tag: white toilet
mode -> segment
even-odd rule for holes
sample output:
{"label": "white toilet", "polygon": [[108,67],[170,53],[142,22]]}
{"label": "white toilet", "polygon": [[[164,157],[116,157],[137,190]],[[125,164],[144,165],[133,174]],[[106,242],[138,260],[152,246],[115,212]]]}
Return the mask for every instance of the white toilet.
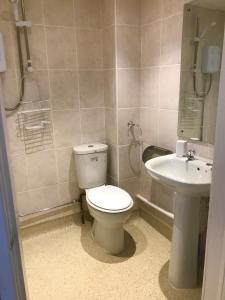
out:
{"label": "white toilet", "polygon": [[124,247],[124,232],[123,225],[127,218],[134,203],[130,195],[122,189],[111,185],[105,185],[106,181],[107,167],[107,154],[108,146],[104,144],[89,144],[87,145],[80,145],[73,148],[75,156],[75,165],[77,172],[78,181],[80,189],[85,189],[88,208],[90,213],[94,219],[92,230],[94,238],[98,243],[102,247],[109,253],[114,254],[120,253]]}

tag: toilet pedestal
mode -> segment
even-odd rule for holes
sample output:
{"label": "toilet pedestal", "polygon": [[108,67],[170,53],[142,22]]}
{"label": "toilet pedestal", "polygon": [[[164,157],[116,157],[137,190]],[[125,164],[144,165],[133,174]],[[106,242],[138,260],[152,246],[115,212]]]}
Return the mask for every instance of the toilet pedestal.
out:
{"label": "toilet pedestal", "polygon": [[110,226],[111,227],[104,226],[105,224],[96,220],[94,220],[93,226],[92,230],[94,238],[99,245],[106,250],[106,252],[110,253],[111,254],[118,254],[123,250],[124,246],[124,233],[123,224],[118,224],[114,227]]}

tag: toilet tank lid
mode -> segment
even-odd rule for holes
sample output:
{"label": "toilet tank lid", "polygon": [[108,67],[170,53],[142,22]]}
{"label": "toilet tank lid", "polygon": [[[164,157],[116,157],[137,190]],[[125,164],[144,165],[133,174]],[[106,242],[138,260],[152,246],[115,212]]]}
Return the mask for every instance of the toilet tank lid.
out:
{"label": "toilet tank lid", "polygon": [[80,145],[73,147],[73,151],[75,154],[79,154],[81,155],[95,153],[99,152],[103,152],[107,151],[108,147],[106,144],[96,143],[89,143],[91,144],[86,144]]}

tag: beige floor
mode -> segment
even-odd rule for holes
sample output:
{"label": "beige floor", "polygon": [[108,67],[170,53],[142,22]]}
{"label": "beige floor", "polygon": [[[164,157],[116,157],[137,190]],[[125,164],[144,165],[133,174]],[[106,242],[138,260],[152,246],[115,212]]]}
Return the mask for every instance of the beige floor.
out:
{"label": "beige floor", "polygon": [[170,250],[170,242],[160,234],[141,218],[136,215],[130,220],[126,226],[126,250],[118,257],[105,254],[92,240],[90,234],[90,223],[82,226],[74,219],[70,217],[39,226],[28,229],[22,232],[26,274],[30,300],[112,300],[143,300],[148,299],[155,300],[172,299],[170,300],[187,299],[200,299],[201,290],[197,289],[190,291],[175,291],[169,285],[167,279],[169,254]]}

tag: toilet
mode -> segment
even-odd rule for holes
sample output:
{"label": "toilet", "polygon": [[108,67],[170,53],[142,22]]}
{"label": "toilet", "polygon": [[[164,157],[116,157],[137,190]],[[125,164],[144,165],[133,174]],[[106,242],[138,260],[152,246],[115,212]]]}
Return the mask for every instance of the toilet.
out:
{"label": "toilet", "polygon": [[130,211],[134,204],[133,200],[129,194],[121,188],[111,185],[106,185],[107,169],[107,155],[108,145],[96,143],[94,144],[88,144],[76,146],[73,149],[75,160],[75,165],[77,173],[78,183],[80,188],[86,190],[86,199],[89,211],[94,219],[92,230],[93,237],[98,244],[107,252],[111,254],[119,254],[124,248],[124,230],[123,225],[129,216]]}

